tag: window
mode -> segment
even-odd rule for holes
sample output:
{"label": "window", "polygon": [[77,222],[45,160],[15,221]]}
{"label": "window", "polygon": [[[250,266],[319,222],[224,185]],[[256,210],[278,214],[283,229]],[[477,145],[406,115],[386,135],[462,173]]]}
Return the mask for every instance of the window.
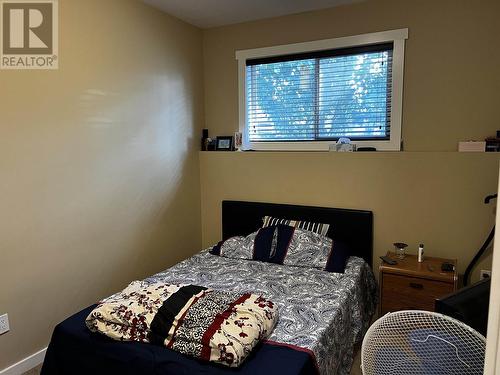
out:
{"label": "window", "polygon": [[401,129],[402,73],[404,50],[404,40],[407,36],[407,29],[314,42],[237,52],[240,71],[240,129],[243,134],[244,146],[254,149],[289,150],[327,150],[329,145],[345,136],[360,146],[374,146],[381,150],[399,150]]}

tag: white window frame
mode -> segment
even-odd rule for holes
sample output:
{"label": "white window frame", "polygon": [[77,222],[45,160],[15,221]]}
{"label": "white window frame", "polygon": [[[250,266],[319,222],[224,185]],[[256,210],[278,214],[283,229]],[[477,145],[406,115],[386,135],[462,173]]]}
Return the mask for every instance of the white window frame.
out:
{"label": "white window frame", "polygon": [[401,132],[403,97],[404,61],[405,49],[405,41],[408,37],[408,28],[330,39],[260,48],[235,51],[238,64],[239,125],[239,130],[243,136],[243,149],[278,151],[328,151],[330,145],[336,141],[305,141],[283,142],[249,142],[246,123],[247,117],[246,94],[246,60],[251,59],[269,57],[291,54],[369,45],[391,42],[393,43],[392,90],[392,102],[390,118],[390,140],[352,140],[359,147],[373,147],[381,151],[401,151]]}

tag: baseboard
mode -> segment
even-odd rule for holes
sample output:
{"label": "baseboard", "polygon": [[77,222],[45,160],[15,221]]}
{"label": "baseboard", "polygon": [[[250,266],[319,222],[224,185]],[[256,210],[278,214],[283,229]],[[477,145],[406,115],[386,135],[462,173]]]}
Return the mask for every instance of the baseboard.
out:
{"label": "baseboard", "polygon": [[35,353],[3,370],[0,371],[0,375],[21,375],[30,370],[43,363],[47,348],[45,348]]}

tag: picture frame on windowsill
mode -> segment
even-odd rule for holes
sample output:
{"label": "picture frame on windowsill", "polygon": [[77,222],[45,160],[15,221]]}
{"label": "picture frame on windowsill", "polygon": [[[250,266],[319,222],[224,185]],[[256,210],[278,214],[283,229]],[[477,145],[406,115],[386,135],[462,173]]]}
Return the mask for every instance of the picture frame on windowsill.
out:
{"label": "picture frame on windowsill", "polygon": [[233,151],[234,142],[232,136],[217,136],[216,141],[216,151]]}

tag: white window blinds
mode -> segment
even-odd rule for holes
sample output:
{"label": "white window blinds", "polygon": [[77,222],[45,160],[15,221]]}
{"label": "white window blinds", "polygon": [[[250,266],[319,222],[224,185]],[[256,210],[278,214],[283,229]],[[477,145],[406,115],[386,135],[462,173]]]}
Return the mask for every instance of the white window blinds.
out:
{"label": "white window blinds", "polygon": [[259,142],[333,140],[343,137],[360,140],[388,140],[390,134],[393,42],[382,44],[253,59],[246,60],[246,115],[249,140]]}

